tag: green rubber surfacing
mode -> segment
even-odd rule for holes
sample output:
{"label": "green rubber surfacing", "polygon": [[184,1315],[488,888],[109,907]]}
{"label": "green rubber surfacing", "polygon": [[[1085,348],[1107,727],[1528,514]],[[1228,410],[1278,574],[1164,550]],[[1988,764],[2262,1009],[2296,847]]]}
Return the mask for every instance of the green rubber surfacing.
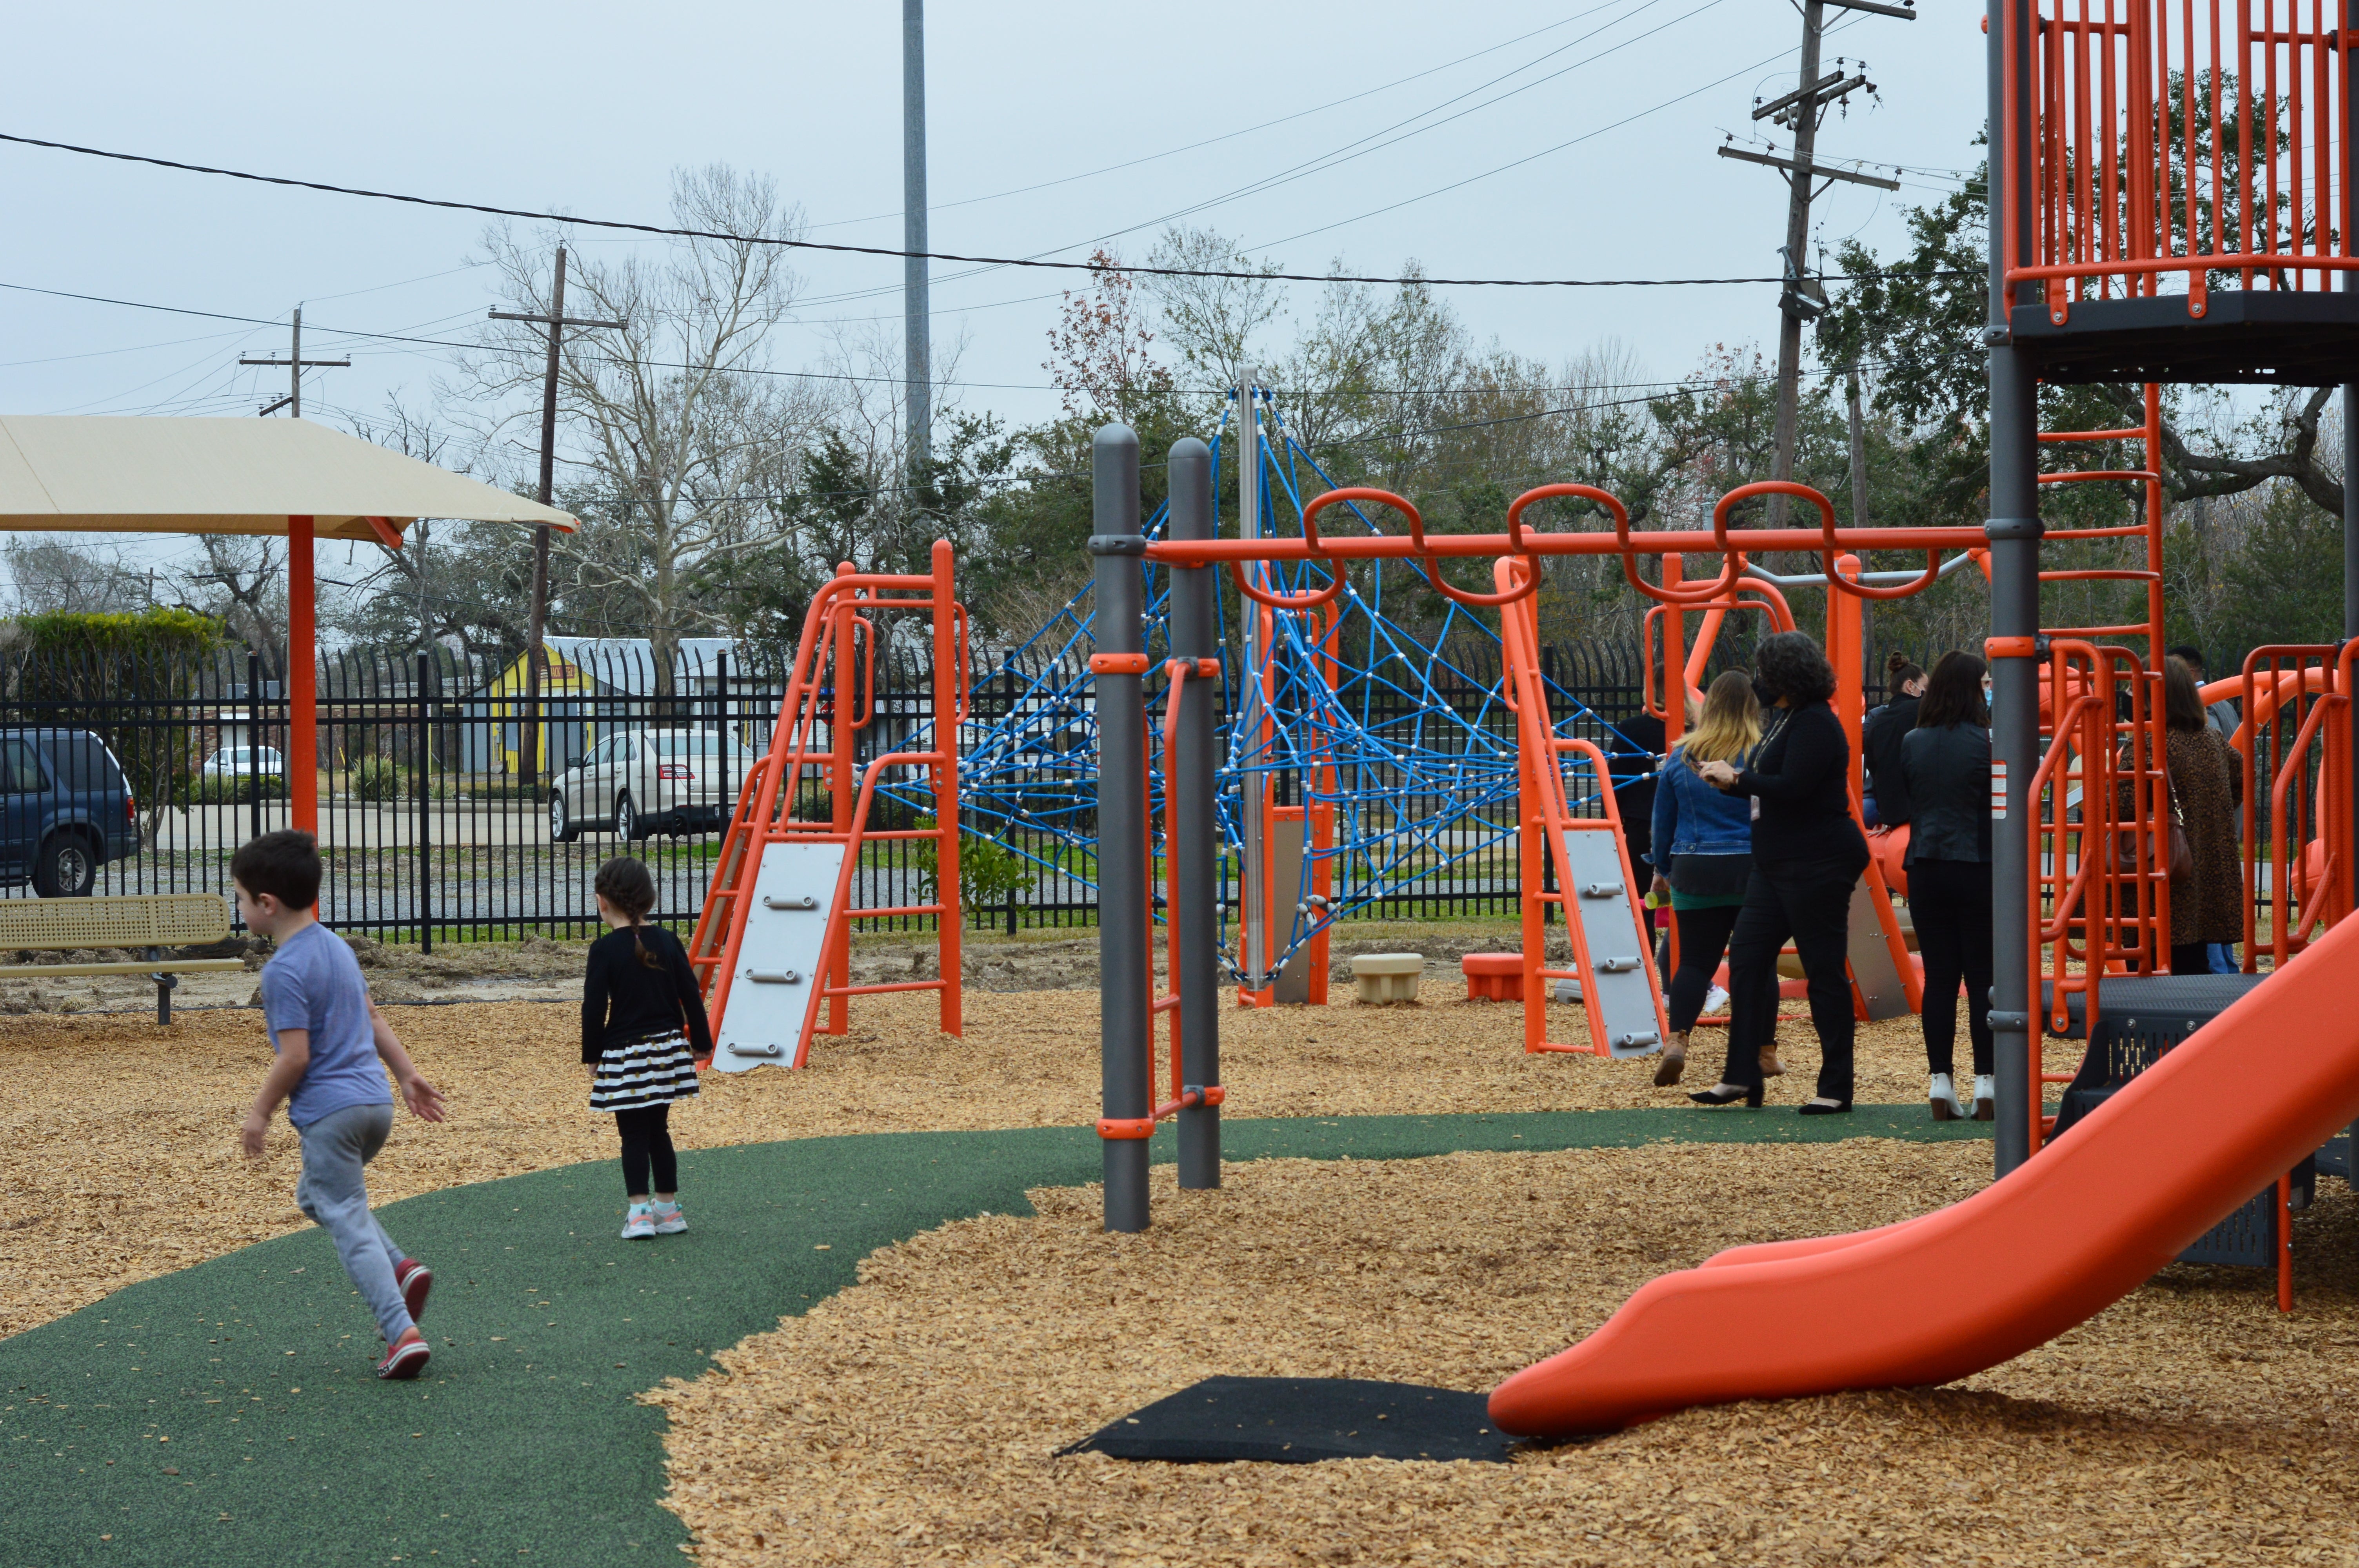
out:
{"label": "green rubber surfacing", "polygon": [[[1097,1181],[1102,1155],[1091,1129],[859,1135],[682,1152],[682,1184],[694,1229],[650,1243],[619,1239],[620,1181],[610,1161],[427,1194],[380,1211],[391,1235],[438,1274],[425,1325],[436,1350],[427,1378],[407,1385],[374,1379],[375,1328],[321,1230],[310,1228],[125,1289],[78,1313],[0,1342],[0,1563],[34,1564],[560,1563],[575,1568],[678,1561],[687,1532],[663,1508],[663,1414],[634,1399],[666,1378],[701,1376],[713,1353],[853,1283],[858,1260],[880,1247],[981,1211],[1029,1214],[1026,1189]],[[1455,1152],[1628,1147],[1658,1142],[1831,1142],[1859,1136],[1935,1141],[1988,1138],[1987,1124],[1931,1122],[1920,1105],[1861,1108],[1848,1118],[1683,1109],[1232,1120],[1223,1130],[1227,1158],[1414,1159]]]}

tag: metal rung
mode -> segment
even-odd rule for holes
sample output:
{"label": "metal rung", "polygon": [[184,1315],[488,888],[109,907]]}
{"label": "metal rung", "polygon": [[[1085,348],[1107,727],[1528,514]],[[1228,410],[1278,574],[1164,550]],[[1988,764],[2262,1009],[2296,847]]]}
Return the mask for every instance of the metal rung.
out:
{"label": "metal rung", "polygon": [[1583,896],[1594,898],[1610,898],[1622,896],[1625,891],[1625,885],[1619,881],[1608,882],[1602,881],[1584,884],[1580,890]]}
{"label": "metal rung", "polygon": [[815,896],[784,897],[770,895],[764,898],[763,903],[765,907],[775,910],[788,911],[807,911],[819,909],[819,903]]}
{"label": "metal rung", "polygon": [[783,1049],[777,1044],[758,1045],[742,1044],[731,1046],[732,1051],[736,1054],[772,1057],[783,1056]]}
{"label": "metal rung", "polygon": [[745,973],[745,978],[756,983],[767,984],[800,984],[802,978],[799,973],[792,969],[776,970],[746,969]]}
{"label": "metal rung", "polygon": [[1593,966],[1599,972],[1613,974],[1624,973],[1637,970],[1641,966],[1641,959],[1636,957],[1617,957],[1605,958]]}
{"label": "metal rung", "polygon": [[1618,1037],[1615,1044],[1618,1047],[1625,1048],[1658,1045],[1661,1044],[1660,1036],[1654,1031],[1627,1033]]}

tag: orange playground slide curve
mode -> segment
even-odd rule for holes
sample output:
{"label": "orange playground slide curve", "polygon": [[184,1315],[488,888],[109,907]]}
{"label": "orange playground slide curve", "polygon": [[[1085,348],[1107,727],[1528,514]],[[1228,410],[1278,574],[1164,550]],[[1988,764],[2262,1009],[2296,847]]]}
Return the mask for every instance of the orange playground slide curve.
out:
{"label": "orange playground slide curve", "polygon": [[2124,1296],[2359,1115],[2359,1017],[2349,1005],[2350,974],[2359,960],[2359,919],[2346,919],[2019,1168],[1972,1197],[1915,1220],[1850,1235],[1738,1248],[1647,1283],[1583,1341],[1507,1379],[1489,1398],[1490,1417],[1502,1431],[1529,1437],[1610,1432],[1693,1406],[1877,1388],[1940,1385],[1991,1368],[2047,1341]]}

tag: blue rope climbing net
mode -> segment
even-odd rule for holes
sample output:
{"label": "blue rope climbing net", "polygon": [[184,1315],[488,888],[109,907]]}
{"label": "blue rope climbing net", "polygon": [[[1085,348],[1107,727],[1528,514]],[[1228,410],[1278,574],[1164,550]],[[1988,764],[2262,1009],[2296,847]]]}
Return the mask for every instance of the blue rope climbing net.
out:
{"label": "blue rope climbing net", "polygon": [[[1223,898],[1224,962],[1248,989],[1266,987],[1296,952],[1335,922],[1412,890],[1476,899],[1515,892],[1514,882],[1470,875],[1482,863],[1496,864],[1516,830],[1518,761],[1515,720],[1502,698],[1499,633],[1453,600],[1420,631],[1387,613],[1387,594],[1406,599],[1426,577],[1418,562],[1374,561],[1323,610],[1268,613],[1264,703],[1223,614],[1218,811],[1232,891],[1240,867],[1247,791],[1269,787],[1274,800],[1332,816],[1332,843],[1321,848],[1304,831],[1294,883],[1306,895],[1277,912],[1263,976],[1238,970]],[[1095,647],[1091,589],[1083,589],[1031,637],[974,677],[960,762],[961,809],[971,834],[1022,858],[1033,877],[1093,893],[1098,733],[1089,659]],[[1300,536],[1303,505],[1337,484],[1293,435],[1273,399],[1254,425],[1255,472],[1266,536]],[[1553,681],[1548,697],[1559,733],[1591,739],[1612,759],[1644,759],[1647,751]],[[1170,572],[1147,563],[1147,645],[1158,677],[1165,653]],[[1256,587],[1294,593],[1325,586],[1307,561],[1256,568]],[[1240,427],[1227,416],[1212,440],[1214,495]],[[1164,783],[1160,744],[1149,748],[1150,801],[1159,830]],[[919,812],[931,807],[920,780],[881,788]],[[1584,768],[1571,797],[1576,812],[1603,813]],[[1160,725],[1164,690],[1151,676],[1149,721]],[[1150,540],[1164,534],[1169,507],[1158,507],[1145,529]],[[1323,903],[1307,896],[1322,870],[1332,890]],[[1355,503],[1344,507],[1371,534],[1384,532]]]}

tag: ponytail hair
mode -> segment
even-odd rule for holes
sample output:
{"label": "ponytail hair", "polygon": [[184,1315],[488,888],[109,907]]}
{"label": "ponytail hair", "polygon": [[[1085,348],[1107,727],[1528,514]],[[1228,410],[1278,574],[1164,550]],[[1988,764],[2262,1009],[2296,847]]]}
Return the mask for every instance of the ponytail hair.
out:
{"label": "ponytail hair", "polygon": [[642,935],[644,918],[652,909],[656,894],[652,877],[644,864],[637,860],[625,857],[606,861],[595,874],[594,892],[627,918],[638,962],[647,968],[659,970],[668,967],[663,957],[645,946]]}
{"label": "ponytail hair", "polygon": [[1926,680],[1927,672],[1908,658],[1905,654],[1895,652],[1888,656],[1886,664],[1886,689],[1897,696],[1907,685]]}

